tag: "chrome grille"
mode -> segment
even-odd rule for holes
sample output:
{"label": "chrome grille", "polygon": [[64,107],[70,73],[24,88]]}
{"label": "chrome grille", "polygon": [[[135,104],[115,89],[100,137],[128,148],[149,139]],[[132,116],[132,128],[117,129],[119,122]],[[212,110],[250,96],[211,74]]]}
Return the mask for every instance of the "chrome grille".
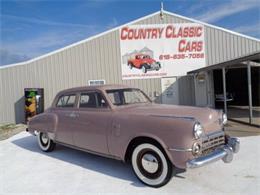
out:
{"label": "chrome grille", "polygon": [[202,140],[202,153],[203,155],[207,154],[212,151],[219,146],[224,145],[225,143],[225,135],[223,131],[217,131],[219,132],[215,132],[207,135],[205,139]]}

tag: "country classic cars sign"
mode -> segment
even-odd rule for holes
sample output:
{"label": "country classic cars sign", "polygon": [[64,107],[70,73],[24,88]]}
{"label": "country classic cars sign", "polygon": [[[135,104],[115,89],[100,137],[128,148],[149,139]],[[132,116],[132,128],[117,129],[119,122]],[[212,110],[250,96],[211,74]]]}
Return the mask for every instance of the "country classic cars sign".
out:
{"label": "country classic cars sign", "polygon": [[179,23],[177,24],[166,24],[144,25],[133,25],[122,27],[120,30],[120,43],[121,55],[122,77],[124,79],[133,79],[156,78],[171,76],[179,76],[184,75],[189,71],[205,66],[205,52],[204,29],[203,25],[195,23]]}

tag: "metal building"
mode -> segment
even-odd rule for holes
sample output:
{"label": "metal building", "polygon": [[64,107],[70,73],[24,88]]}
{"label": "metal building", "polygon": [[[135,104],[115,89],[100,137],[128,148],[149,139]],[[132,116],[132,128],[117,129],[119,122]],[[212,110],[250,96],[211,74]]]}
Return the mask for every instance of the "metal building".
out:
{"label": "metal building", "polygon": [[[92,82],[100,82],[104,81],[106,84],[113,83],[121,83],[141,88],[153,99],[159,102],[188,105],[209,106],[213,105],[213,100],[204,93],[211,86],[202,86],[196,83],[193,76],[185,75],[172,78],[175,82],[177,79],[177,85],[173,87],[176,97],[171,101],[163,100],[164,96],[164,89],[162,85],[163,79],[159,78],[122,80],[121,65],[120,40],[120,29],[124,26],[134,25],[163,24],[172,24],[195,23],[202,25],[204,27],[206,63],[206,66],[209,66],[255,52],[260,51],[260,40],[234,32],[189,18],[165,11],[162,18],[160,11],[154,13],[131,22],[63,48],[28,61],[16,64],[0,67],[0,123],[5,122],[10,122],[19,123],[24,121],[24,88],[44,88],[45,108],[49,107],[57,92],[63,89],[78,86],[87,85]],[[203,91],[202,94],[197,92]]]}

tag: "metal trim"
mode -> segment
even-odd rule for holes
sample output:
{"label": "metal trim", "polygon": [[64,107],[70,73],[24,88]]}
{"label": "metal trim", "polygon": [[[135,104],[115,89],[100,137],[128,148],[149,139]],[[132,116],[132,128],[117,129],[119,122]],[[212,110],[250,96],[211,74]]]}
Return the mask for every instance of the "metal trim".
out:
{"label": "metal trim", "polygon": [[184,152],[192,152],[192,148],[185,148],[187,149],[183,148],[168,148],[169,151]]}
{"label": "metal trim", "polygon": [[156,115],[153,114],[149,116],[155,117],[159,117],[172,118],[182,119],[186,120],[190,120],[194,121],[197,120],[193,117],[180,116],[168,115]]}
{"label": "metal trim", "polygon": [[220,136],[225,135],[225,132],[222,130],[218,130],[220,131],[215,131],[204,135],[206,136],[202,137],[203,141],[206,139],[211,138],[217,137]]}

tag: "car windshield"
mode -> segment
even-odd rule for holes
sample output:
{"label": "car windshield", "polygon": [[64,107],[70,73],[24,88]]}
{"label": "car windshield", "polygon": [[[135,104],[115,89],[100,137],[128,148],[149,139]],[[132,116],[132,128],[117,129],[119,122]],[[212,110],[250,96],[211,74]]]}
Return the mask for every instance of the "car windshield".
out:
{"label": "car windshield", "polygon": [[133,89],[129,88],[131,89],[122,89],[108,90],[106,91],[111,101],[114,105],[119,105],[117,106],[124,105],[141,103],[146,103],[151,102],[150,100],[141,90],[137,89]]}

